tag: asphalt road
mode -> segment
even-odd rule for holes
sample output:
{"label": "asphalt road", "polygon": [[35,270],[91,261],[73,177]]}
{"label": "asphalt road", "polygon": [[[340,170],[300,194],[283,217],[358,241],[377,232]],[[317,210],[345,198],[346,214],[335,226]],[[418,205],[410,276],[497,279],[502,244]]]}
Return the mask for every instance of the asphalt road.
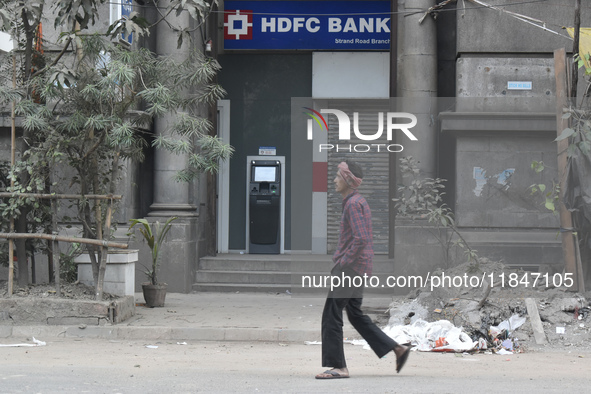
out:
{"label": "asphalt road", "polygon": [[[365,350],[360,346],[346,345],[345,351],[352,378],[327,381],[314,380],[314,375],[324,370],[320,367],[320,346],[291,343],[235,342],[206,342],[182,343],[172,342],[112,341],[96,339],[79,340],[67,338],[48,342],[46,346],[32,347],[0,347],[0,393],[195,393],[199,392],[254,393],[458,393],[543,393],[586,392],[590,390],[587,374],[591,366],[591,352],[570,348],[501,356],[481,354],[469,355],[426,353],[413,352],[401,374],[395,374],[395,360],[392,355],[380,360],[369,350]],[[20,342],[11,338],[0,342],[4,344]]]}

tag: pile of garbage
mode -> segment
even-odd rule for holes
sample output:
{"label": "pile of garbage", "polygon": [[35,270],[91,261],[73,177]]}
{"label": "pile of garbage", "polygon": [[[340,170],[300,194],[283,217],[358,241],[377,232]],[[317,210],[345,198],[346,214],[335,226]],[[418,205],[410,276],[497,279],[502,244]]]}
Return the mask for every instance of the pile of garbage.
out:
{"label": "pile of garbage", "polygon": [[526,318],[515,314],[508,320],[504,321],[498,326],[491,326],[486,334],[479,331],[470,334],[461,327],[457,327],[447,320],[441,320],[430,322],[420,319],[415,320],[412,324],[404,325],[388,325],[383,331],[399,343],[410,343],[417,351],[448,352],[464,352],[483,351],[491,353],[506,354],[518,353],[522,351],[518,339],[511,334],[526,322]]}
{"label": "pile of garbage", "polygon": [[[584,296],[570,291],[565,287],[525,286],[438,287],[434,288],[427,284],[422,288],[416,289],[407,298],[396,300],[390,305],[390,320],[384,330],[399,343],[410,342],[420,351],[467,352],[480,352],[502,354],[523,352],[529,344],[534,344],[534,330],[525,300],[529,299],[539,315],[539,329],[549,342],[584,346],[591,341],[591,308]],[[479,259],[478,263],[466,263],[445,271],[445,275],[478,275],[482,277],[517,274],[520,279],[526,273],[508,268],[501,262],[494,262],[487,259]]]}

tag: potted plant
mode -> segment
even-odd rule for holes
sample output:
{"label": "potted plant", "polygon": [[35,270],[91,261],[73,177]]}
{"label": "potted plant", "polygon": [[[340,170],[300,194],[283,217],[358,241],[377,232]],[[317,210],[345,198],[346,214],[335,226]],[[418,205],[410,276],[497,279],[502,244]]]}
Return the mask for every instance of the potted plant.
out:
{"label": "potted plant", "polygon": [[152,260],[150,268],[144,265],[146,269],[145,273],[148,276],[149,282],[142,283],[142,290],[147,307],[160,307],[164,306],[167,284],[158,282],[157,276],[160,260],[160,250],[166,236],[172,226],[172,222],[179,217],[170,217],[163,225],[158,221],[151,224],[145,219],[130,219],[131,224],[129,228],[130,232],[137,224],[141,233],[151,250]]}

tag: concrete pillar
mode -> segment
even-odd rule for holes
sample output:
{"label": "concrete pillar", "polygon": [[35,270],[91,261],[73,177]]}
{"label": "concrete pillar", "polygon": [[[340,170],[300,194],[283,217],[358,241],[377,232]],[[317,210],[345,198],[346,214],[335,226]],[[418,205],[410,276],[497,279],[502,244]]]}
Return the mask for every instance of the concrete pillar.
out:
{"label": "concrete pillar", "polygon": [[403,156],[412,156],[420,162],[420,167],[426,177],[436,177],[438,129],[436,123],[438,109],[436,104],[437,90],[437,51],[436,28],[435,22],[431,16],[427,16],[420,24],[419,20],[424,17],[424,10],[436,4],[436,0],[398,0],[398,17],[398,76],[397,80],[398,94],[403,104],[402,111],[412,113],[417,116],[418,122],[413,132],[417,132],[418,141],[412,142],[404,141]]}
{"label": "concrete pillar", "polygon": [[[197,206],[191,203],[193,199],[191,188],[192,184],[174,181],[176,172],[186,167],[187,156],[174,154],[162,149],[156,149],[154,159],[154,190],[153,203],[150,207],[151,211],[149,216],[197,216]],[[178,35],[165,23],[160,23],[156,30],[156,52],[160,55],[171,55],[181,61],[188,57],[191,50],[188,40],[184,40],[181,48],[177,49]],[[166,133],[170,126],[175,120],[173,115],[156,118],[154,124],[155,132],[159,134]],[[173,25],[179,27],[189,26],[190,22],[189,12],[183,12],[177,16],[174,12],[167,16],[167,20]],[[163,8],[167,6],[168,1],[159,1],[158,6]]]}
{"label": "concrete pillar", "polygon": [[[187,166],[187,156],[174,154],[162,149],[156,149],[154,153],[154,166],[153,203],[150,207],[149,222],[165,222],[169,216],[179,216],[178,220],[174,221],[161,252],[159,280],[168,284],[168,292],[186,293],[191,292],[198,264],[199,248],[197,240],[201,236],[198,232],[199,218],[198,206],[199,198],[196,182],[185,183],[174,181],[175,174]],[[178,36],[167,23],[160,23],[156,28],[155,50],[158,55],[174,56],[178,61],[182,61],[188,57],[193,49],[190,40],[184,39],[182,47],[177,49]],[[190,27],[191,19],[188,12],[184,11],[177,17],[175,11],[167,16],[167,20],[174,26],[178,28]],[[169,127],[175,120],[175,115],[161,117],[155,120],[154,127],[155,133],[162,134],[168,132]],[[140,246],[140,263],[149,259],[149,249]],[[136,280],[136,290],[145,279],[145,275],[137,275]],[[168,5],[169,1],[160,0],[157,5],[163,9]]]}

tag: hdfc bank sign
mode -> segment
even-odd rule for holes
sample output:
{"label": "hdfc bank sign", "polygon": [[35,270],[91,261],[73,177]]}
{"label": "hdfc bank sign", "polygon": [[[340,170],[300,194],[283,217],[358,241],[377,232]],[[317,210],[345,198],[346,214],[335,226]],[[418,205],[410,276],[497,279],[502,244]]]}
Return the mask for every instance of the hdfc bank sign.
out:
{"label": "hdfc bank sign", "polygon": [[290,49],[375,50],[390,50],[390,0],[386,1],[226,1],[224,13],[224,49]]}

